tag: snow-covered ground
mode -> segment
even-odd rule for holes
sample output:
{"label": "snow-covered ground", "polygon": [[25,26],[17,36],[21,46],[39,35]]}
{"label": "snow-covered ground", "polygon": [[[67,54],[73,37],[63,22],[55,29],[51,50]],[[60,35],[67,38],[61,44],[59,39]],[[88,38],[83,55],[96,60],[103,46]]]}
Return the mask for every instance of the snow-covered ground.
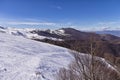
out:
{"label": "snow-covered ground", "polygon": [[68,49],[52,45],[45,43],[35,41],[23,38],[23,37],[14,36],[9,34],[4,33],[0,33],[0,80],[55,80],[55,77],[58,70],[63,67],[66,68],[67,68],[68,65],[73,59],[72,55],[70,54]]}

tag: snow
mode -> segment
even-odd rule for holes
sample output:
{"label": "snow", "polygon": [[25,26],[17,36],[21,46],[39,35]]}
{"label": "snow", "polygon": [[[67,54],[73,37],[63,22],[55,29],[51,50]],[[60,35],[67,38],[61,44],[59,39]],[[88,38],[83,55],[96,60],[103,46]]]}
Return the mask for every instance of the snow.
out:
{"label": "snow", "polygon": [[58,31],[64,34],[66,32],[62,29],[59,29]]}
{"label": "snow", "polygon": [[63,39],[56,38],[43,36],[41,35],[36,34],[38,33],[32,33],[29,31],[37,30],[42,31],[46,31],[52,34],[54,34],[51,32],[55,32],[54,31],[47,29],[49,30],[44,30],[32,28],[15,28],[7,27],[9,28],[4,28],[6,29],[2,28],[4,29],[0,28],[0,32],[9,34],[17,36],[21,36],[25,38],[34,39],[40,39],[40,40],[44,39],[48,39],[56,41],[63,41]]}
{"label": "snow", "polygon": [[[113,66],[110,64],[109,65],[109,61],[108,63],[104,58],[100,58],[100,60],[104,62],[107,66],[109,68],[119,73],[117,69]],[[99,58],[98,57],[98,59],[99,59]]]}
{"label": "snow", "polygon": [[62,29],[59,29],[52,32],[54,32],[54,33],[61,36],[62,34],[62,36],[66,36],[69,35],[64,33],[66,32]]}
{"label": "snow", "polygon": [[43,36],[36,34],[32,34],[30,35],[31,34],[27,35],[27,38],[32,39],[40,39],[40,40],[44,39],[48,39],[56,41],[63,41],[63,39],[56,38]]}
{"label": "snow", "polygon": [[22,37],[15,36],[3,33],[0,33],[0,80],[55,80],[55,76],[57,72],[58,72],[60,68],[67,68],[70,63],[73,59],[72,55],[70,54],[68,49],[52,45],[45,43],[35,41],[27,39],[26,39]]}

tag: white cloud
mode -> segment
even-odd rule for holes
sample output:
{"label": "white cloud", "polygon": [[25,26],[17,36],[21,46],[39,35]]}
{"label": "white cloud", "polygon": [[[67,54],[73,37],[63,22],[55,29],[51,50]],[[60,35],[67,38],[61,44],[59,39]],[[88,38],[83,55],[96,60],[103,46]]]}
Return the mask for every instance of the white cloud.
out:
{"label": "white cloud", "polygon": [[86,26],[86,30],[92,31],[96,31],[107,30],[120,30],[120,21],[105,21],[107,22],[102,22],[94,23],[91,25]]}
{"label": "white cloud", "polygon": [[59,28],[61,28],[68,27],[72,25],[70,22],[63,23],[57,22],[50,22],[41,20],[26,18],[28,19],[21,19],[23,20],[19,19],[21,20],[11,19],[6,19],[2,18],[4,19],[0,19],[0,25],[4,27],[22,27],[20,28],[27,27],[31,27],[44,28],[56,28],[54,29]]}
{"label": "white cloud", "polygon": [[62,23],[58,22],[60,23],[55,22],[51,22],[40,20],[27,18],[27,19],[18,20],[14,19],[10,19],[0,18],[0,26],[11,27],[9,26],[13,27],[11,26],[16,27],[22,27],[20,26],[25,27],[37,27],[52,28],[50,27],[55,28],[62,28],[69,27],[78,29],[82,30],[93,31],[108,30],[120,30],[120,21],[113,21],[99,22],[92,23],[83,25],[78,24],[80,25],[76,24],[78,23],[66,22],[66,21]]}
{"label": "white cloud", "polygon": [[120,21],[113,21],[109,22],[106,22],[98,23],[97,26],[104,30],[115,30],[120,29]]}
{"label": "white cloud", "polygon": [[56,25],[56,23],[46,22],[8,22],[5,24],[16,25],[52,25],[50,26],[55,25]]}
{"label": "white cloud", "polygon": [[60,6],[56,6],[57,9],[61,10],[63,8]]}
{"label": "white cloud", "polygon": [[52,5],[51,8],[60,10],[64,9],[59,5]]}
{"label": "white cloud", "polygon": [[34,19],[35,18],[30,18],[18,19],[4,18],[0,17],[0,24],[4,24],[17,25],[55,25],[56,23],[46,21],[42,20]]}

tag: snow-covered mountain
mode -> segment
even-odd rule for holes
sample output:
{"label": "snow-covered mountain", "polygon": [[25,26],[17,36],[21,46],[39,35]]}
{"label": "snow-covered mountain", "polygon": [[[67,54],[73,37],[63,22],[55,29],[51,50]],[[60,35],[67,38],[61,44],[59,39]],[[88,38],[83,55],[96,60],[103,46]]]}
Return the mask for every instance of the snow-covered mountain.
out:
{"label": "snow-covered mountain", "polygon": [[[46,39],[57,40],[61,41],[63,40],[58,37],[55,37],[61,35],[65,35],[63,31],[61,30],[51,30],[47,29],[43,30],[44,29],[40,30],[42,29],[28,28],[13,28],[7,27],[9,28],[0,27],[0,32],[5,33],[6,33],[17,36],[21,36],[26,38],[35,39],[33,38],[42,39]],[[54,35],[56,36],[53,36]]]}
{"label": "snow-covered mountain", "polygon": [[54,77],[59,69],[60,68],[64,67],[67,68],[67,66],[71,61],[74,58],[69,53],[68,49],[63,48],[61,47],[55,46],[48,44],[31,40],[16,36],[10,35],[4,33],[0,33],[0,80],[54,80]]}
{"label": "snow-covered mountain", "polygon": [[[27,28],[8,28],[0,27],[0,32],[9,34],[17,36],[21,36],[27,38],[37,40],[35,39],[42,40],[47,39],[55,41],[59,41],[70,40],[86,40],[90,38],[92,36],[94,36],[96,39],[101,40],[99,39],[103,40],[103,38],[108,40],[108,39],[112,40],[111,39],[107,37],[114,37],[114,39],[118,39],[118,37],[112,36],[113,35],[109,36],[107,35],[103,37],[103,36],[100,35],[103,34],[111,34],[119,36],[120,31],[119,33],[119,31],[115,32],[117,31],[102,32],[102,31],[94,33],[92,32],[84,32],[71,28],[63,28],[55,30],[45,29],[43,31],[43,29]],[[98,33],[100,34],[95,34]]]}
{"label": "snow-covered mountain", "polygon": [[[0,80],[56,80],[56,76],[59,69],[65,67],[63,68],[68,68],[68,66],[74,58],[73,57],[71,53],[70,55],[70,50],[68,50],[68,49],[56,46],[45,43],[39,42],[32,40],[28,39],[18,36],[8,34],[1,32],[0,33]],[[105,64],[108,65],[109,68],[117,70],[108,63],[104,60]],[[82,58],[84,54],[82,54],[81,52]]]}

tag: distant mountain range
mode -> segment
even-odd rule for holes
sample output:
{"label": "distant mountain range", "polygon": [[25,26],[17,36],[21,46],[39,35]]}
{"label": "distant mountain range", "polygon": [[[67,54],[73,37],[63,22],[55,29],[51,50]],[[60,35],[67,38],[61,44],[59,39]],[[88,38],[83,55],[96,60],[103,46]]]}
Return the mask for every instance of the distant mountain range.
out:
{"label": "distant mountain range", "polygon": [[90,38],[92,36],[93,36],[97,39],[111,40],[112,38],[112,40],[119,39],[120,31],[97,31],[96,33],[94,32],[85,32],[81,31],[71,28],[63,28],[55,30],[45,29],[46,30],[41,29],[27,28],[5,28],[0,26],[0,32],[11,34],[17,36],[21,36],[26,38],[35,39],[47,39],[58,40],[62,41],[63,40],[86,40]]}
{"label": "distant mountain range", "polygon": [[98,31],[95,33],[102,34],[109,34],[113,35],[118,36],[120,37],[120,30],[105,30],[103,31]]}
{"label": "distant mountain range", "polygon": [[[104,31],[96,32],[98,33],[92,32],[85,32],[81,31],[71,28],[63,28],[55,30],[45,29],[46,30],[38,29],[22,28],[23,29],[13,28],[8,28],[0,27],[0,32],[9,34],[17,36],[21,36],[25,38],[33,39],[34,40],[41,41],[57,45],[68,48],[79,51],[86,53],[85,52],[83,49],[79,49],[83,47],[80,46],[83,46],[84,43],[84,46],[88,46],[89,39],[93,37],[96,41],[99,41],[102,45],[101,47],[105,46],[105,51],[106,53],[110,53],[116,56],[120,56],[120,37],[113,35],[112,34],[120,35],[119,32],[120,31],[111,31],[111,34],[104,34]],[[75,46],[78,45],[78,46],[76,49]],[[83,44],[81,44],[82,42]],[[113,32],[115,33],[112,33]]]}

